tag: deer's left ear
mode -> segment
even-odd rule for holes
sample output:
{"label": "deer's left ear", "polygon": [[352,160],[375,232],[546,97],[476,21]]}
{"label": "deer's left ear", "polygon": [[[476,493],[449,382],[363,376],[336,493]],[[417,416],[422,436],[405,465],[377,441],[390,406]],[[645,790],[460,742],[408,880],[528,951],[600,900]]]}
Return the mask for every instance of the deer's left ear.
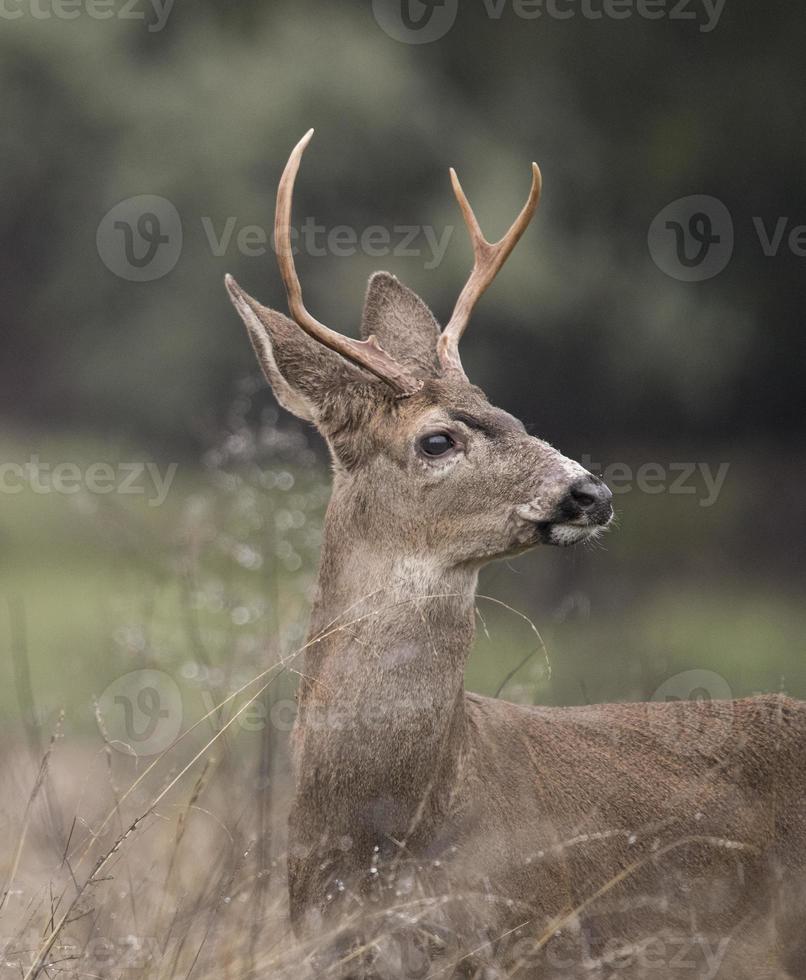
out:
{"label": "deer's left ear", "polygon": [[262,370],[280,405],[299,418],[313,423],[322,429],[322,411],[327,401],[333,402],[333,396],[351,382],[369,380],[366,376],[338,354],[312,339],[289,318],[278,312],[264,307],[240,288],[235,281],[227,277],[227,287],[231,300],[245,325]]}
{"label": "deer's left ear", "polygon": [[367,291],[361,328],[361,335],[364,340],[374,334],[382,348],[401,364],[413,370],[419,378],[429,378],[438,374],[437,343],[441,330],[432,312],[418,296],[390,273],[378,272],[371,277]]}

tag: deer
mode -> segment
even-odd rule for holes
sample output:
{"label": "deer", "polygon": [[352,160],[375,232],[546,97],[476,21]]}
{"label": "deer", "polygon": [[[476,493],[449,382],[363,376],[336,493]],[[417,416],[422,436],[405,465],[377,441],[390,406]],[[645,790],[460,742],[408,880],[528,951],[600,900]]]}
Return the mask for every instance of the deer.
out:
{"label": "deer", "polygon": [[[324,521],[320,566],[304,656],[293,735],[294,797],[289,816],[288,887],[291,920],[298,935],[308,938],[363,921],[364,958],[340,945],[343,976],[642,977],[806,978],[806,705],[779,693],[728,701],[623,703],[555,708],[519,705],[465,691],[464,670],[474,638],[477,582],[482,566],[542,546],[566,547],[597,538],[613,520],[612,494],[601,479],[527,431],[520,421],[491,403],[464,373],[458,349],[474,308],[522,237],[539,204],[543,177],[534,163],[528,201],[500,242],[488,242],[453,169],[450,178],[472,243],[474,266],[444,330],[423,300],[388,272],[370,277],[358,340],[318,321],[305,307],[291,245],[292,197],[301,159],[313,129],[294,148],[278,185],[274,242],[291,318],[261,305],[227,275],[226,287],[278,403],[316,428],[330,451],[333,486]],[[409,923],[391,943],[370,933],[380,914]]]}

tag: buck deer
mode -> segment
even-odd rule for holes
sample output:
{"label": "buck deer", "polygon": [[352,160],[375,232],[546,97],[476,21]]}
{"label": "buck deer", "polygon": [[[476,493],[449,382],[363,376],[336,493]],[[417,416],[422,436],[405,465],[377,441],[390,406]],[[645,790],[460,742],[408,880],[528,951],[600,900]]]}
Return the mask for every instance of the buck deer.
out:
{"label": "buck deer", "polygon": [[557,709],[522,706],[465,692],[462,676],[473,639],[476,579],[483,564],[544,544],[567,546],[599,535],[612,518],[611,495],[601,480],[526,431],[521,422],[491,404],[465,376],[457,349],[475,305],[525,231],[541,196],[541,171],[534,165],[529,200],[499,243],[487,242],[453,170],[451,180],[474,246],[474,267],[444,331],[419,297],[386,272],[371,277],[358,341],[319,323],[305,308],[290,245],[292,189],[311,130],[294,149],[278,187],[275,246],[293,320],[260,305],[227,276],[227,288],[275,395],[284,408],[317,427],[331,451],[334,486],[325,521],[322,554],[293,738],[296,794],[290,818],[288,873],[292,922],[303,936],[332,922],[365,920],[391,904],[412,927],[432,923],[430,945],[412,945],[421,957],[440,956],[433,976],[490,969],[484,976],[641,977],[806,977],[806,919],[803,884],[806,838],[806,719],[805,705],[777,695],[728,702],[624,704]]}

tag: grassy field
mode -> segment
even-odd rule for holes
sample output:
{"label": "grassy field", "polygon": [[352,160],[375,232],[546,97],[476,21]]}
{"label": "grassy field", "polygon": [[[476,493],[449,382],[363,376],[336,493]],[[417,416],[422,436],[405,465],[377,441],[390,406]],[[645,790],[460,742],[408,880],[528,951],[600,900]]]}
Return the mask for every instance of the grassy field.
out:
{"label": "grassy field", "polygon": [[[0,633],[5,654],[0,665],[0,715],[3,735],[0,874],[3,887],[0,920],[8,976],[194,977],[323,976],[314,949],[298,947],[290,937],[285,913],[284,846],[288,788],[288,739],[295,683],[327,492],[326,473],[297,428],[277,436],[270,418],[263,429],[239,428],[199,463],[180,465],[161,506],[152,506],[146,494],[38,493],[29,488],[4,496],[0,520]],[[609,537],[606,552],[546,553],[491,568],[482,579],[478,640],[466,674],[469,689],[530,703],[567,704],[613,700],[737,696],[779,689],[806,696],[803,644],[806,616],[797,598],[749,573],[728,574],[721,527],[741,520],[742,499],[730,496],[708,516],[685,500],[631,494],[620,507],[622,527]],[[120,463],[140,456],[110,447],[58,441],[36,447],[41,460]],[[29,443],[19,440],[5,446],[4,459],[27,460]]]}

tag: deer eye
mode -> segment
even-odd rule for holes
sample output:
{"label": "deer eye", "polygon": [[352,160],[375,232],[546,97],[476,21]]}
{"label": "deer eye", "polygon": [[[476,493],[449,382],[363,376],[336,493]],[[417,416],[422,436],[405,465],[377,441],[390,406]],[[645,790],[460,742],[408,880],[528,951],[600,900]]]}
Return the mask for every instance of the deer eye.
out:
{"label": "deer eye", "polygon": [[423,454],[428,457],[438,457],[443,455],[450,451],[456,444],[454,439],[447,433],[443,432],[427,434],[421,438],[418,443],[418,447]]}

